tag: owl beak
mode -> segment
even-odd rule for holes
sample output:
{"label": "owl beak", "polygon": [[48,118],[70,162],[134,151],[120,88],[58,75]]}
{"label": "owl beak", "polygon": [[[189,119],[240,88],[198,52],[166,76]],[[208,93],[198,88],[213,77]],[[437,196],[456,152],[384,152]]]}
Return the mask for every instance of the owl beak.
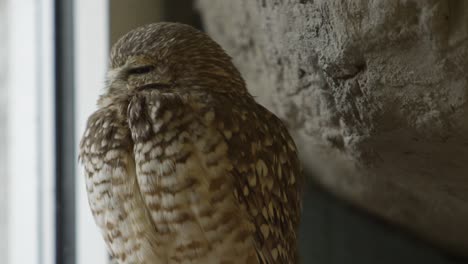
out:
{"label": "owl beak", "polygon": [[118,87],[122,88],[126,87],[127,79],[128,76],[127,71],[125,66],[121,67],[108,70],[107,74],[106,79],[107,86],[112,87]]}
{"label": "owl beak", "polygon": [[117,68],[114,69],[110,69],[107,74],[107,80],[111,83],[115,81],[120,80],[126,79],[127,74],[127,70],[125,66]]}

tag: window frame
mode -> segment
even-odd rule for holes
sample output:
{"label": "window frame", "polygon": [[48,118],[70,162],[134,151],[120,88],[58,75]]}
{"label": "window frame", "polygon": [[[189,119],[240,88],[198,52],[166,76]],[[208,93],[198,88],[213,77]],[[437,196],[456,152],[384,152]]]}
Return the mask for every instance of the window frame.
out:
{"label": "window frame", "polygon": [[[86,122],[89,116],[96,108],[96,102],[99,95],[104,90],[105,77],[108,64],[109,40],[109,5],[108,0],[80,0],[74,2],[75,48],[74,52],[75,64],[75,87],[74,91],[75,95],[75,149],[78,150],[78,144],[85,128]],[[76,264],[101,263],[108,263],[109,257],[101,233],[97,227],[92,216],[88,203],[83,174],[82,166],[76,166],[76,173],[75,188],[76,200]]]}
{"label": "window frame", "polygon": [[96,100],[103,87],[108,53],[108,0],[97,1],[93,0],[68,1],[56,0],[5,0],[4,7],[7,47],[5,104],[6,130],[1,141],[6,143],[2,162],[7,165],[3,171],[5,178],[5,188],[6,225],[0,227],[5,228],[6,240],[2,263],[15,264],[31,263],[46,264],[58,263],[65,264],[106,263],[109,258],[101,235],[93,220],[87,201],[83,175],[77,160],[78,143],[88,116],[95,108]]}
{"label": "window frame", "polygon": [[54,143],[53,86],[53,23],[52,18],[53,4],[51,0],[26,0],[22,1],[6,0],[7,46],[6,103],[6,132],[7,136],[6,145],[6,179],[8,192],[6,196],[7,210],[7,252],[6,261],[10,264],[35,263],[53,263],[55,251],[54,234],[54,221],[55,205],[53,196],[54,190],[54,170],[55,162]]}

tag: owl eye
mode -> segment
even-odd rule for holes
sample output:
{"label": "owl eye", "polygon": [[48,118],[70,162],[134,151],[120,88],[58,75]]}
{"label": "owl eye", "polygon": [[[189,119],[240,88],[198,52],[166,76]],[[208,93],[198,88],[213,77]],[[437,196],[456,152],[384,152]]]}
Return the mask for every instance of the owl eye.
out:
{"label": "owl eye", "polygon": [[150,65],[147,65],[143,66],[132,68],[128,70],[128,74],[132,75],[133,74],[144,74],[150,72],[154,69],[154,66]]}

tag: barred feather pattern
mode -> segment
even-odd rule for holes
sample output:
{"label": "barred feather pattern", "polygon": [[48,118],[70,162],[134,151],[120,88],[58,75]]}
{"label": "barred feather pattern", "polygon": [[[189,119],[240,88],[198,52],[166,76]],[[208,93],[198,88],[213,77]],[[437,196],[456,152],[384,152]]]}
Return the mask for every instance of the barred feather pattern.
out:
{"label": "barred feather pattern", "polygon": [[296,239],[300,210],[300,193],[301,171],[294,143],[280,120],[249,97],[243,97],[221,93],[171,93],[149,90],[133,94],[128,101],[111,104],[97,111],[91,116],[80,146],[80,158],[85,167],[88,195],[91,209],[112,256],[119,263],[298,263]]}

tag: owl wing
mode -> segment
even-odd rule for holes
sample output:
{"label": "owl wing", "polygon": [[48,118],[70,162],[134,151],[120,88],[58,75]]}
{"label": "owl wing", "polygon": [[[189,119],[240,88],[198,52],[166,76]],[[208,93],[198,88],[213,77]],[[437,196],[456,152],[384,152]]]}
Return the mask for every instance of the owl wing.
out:
{"label": "owl wing", "polygon": [[298,259],[296,242],[301,208],[301,192],[302,172],[295,145],[285,126],[275,115],[256,103],[253,99],[247,97],[242,99],[223,96],[217,98],[213,103],[217,126],[219,132],[227,143],[229,158],[234,167],[235,198],[250,218],[255,227],[254,240],[262,263],[297,263]]}
{"label": "owl wing", "polygon": [[136,175],[132,150],[133,146],[126,121],[119,109],[115,107],[107,107],[98,110],[89,117],[86,129],[80,143],[79,159],[83,165],[89,204],[96,223],[100,229],[112,258],[121,262],[140,263],[145,259],[154,259],[155,255],[145,245],[151,244],[153,240],[148,235],[153,228],[151,223],[146,216],[146,211],[136,183]]}

